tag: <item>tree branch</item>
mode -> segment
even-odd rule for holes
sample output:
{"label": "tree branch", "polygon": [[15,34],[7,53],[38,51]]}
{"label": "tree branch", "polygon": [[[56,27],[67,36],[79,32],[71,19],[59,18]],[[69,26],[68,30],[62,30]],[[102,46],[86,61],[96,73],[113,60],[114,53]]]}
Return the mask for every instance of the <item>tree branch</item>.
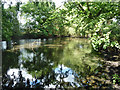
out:
{"label": "tree branch", "polygon": [[96,17],[97,17],[101,14],[102,10],[102,9],[97,13]]}
{"label": "tree branch", "polygon": [[92,17],[93,19],[92,14],[90,10],[88,2],[87,3],[87,8],[89,12],[90,12],[89,17],[90,18],[92,19]]}
{"label": "tree branch", "polygon": [[85,13],[83,14],[87,14],[85,10],[83,8],[81,4],[78,4],[79,7],[77,7]]}
{"label": "tree branch", "polygon": [[83,5],[79,4],[77,5],[82,9],[80,10],[85,11],[82,6]]}
{"label": "tree branch", "polygon": [[87,1],[87,8],[89,12],[90,10],[89,5]]}

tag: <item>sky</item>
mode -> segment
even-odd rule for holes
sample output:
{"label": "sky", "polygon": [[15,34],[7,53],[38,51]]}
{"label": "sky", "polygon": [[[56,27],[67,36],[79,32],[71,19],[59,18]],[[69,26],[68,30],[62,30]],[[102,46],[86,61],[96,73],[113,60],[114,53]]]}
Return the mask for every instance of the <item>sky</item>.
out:
{"label": "sky", "polygon": [[55,2],[56,6],[58,6],[62,5],[62,2],[66,0],[53,0],[51,1]]}

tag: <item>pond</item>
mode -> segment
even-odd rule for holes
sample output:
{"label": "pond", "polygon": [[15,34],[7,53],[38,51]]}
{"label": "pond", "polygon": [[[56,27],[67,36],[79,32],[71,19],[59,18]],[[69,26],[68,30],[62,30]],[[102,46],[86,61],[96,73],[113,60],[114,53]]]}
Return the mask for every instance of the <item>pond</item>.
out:
{"label": "pond", "polygon": [[105,87],[103,88],[111,87],[111,83],[106,84],[105,80],[109,80],[109,76],[105,73],[108,71],[104,71],[104,64],[98,56],[92,53],[92,48],[88,39],[78,38],[50,38],[48,39],[25,39],[14,41],[12,41],[8,43],[4,41],[2,43],[2,60],[3,67],[2,65],[3,83],[3,89],[10,88],[14,88],[12,89],[19,88],[60,88],[64,89],[69,88],[98,88]]}

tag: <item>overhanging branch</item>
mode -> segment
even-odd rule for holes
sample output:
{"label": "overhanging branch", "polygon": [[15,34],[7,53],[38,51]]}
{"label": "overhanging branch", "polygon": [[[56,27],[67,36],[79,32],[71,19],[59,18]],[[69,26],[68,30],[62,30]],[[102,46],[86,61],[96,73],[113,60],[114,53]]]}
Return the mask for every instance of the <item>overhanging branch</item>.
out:
{"label": "overhanging branch", "polygon": [[89,17],[90,18],[92,19],[92,17],[93,19],[92,14],[90,10],[88,2],[87,3],[87,8],[89,12],[90,12]]}
{"label": "overhanging branch", "polygon": [[78,4],[79,7],[77,7],[85,13],[83,14],[87,14],[85,10],[83,8],[81,4]]}

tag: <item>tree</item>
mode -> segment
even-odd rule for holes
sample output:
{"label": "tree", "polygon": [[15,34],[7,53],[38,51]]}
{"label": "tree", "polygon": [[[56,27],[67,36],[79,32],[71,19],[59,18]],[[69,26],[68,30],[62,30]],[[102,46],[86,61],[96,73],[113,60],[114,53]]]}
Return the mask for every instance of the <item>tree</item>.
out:
{"label": "tree", "polygon": [[31,33],[35,33],[33,34],[38,33],[40,33],[38,34],[48,36],[48,32],[47,28],[43,27],[45,26],[43,25],[52,14],[52,10],[56,9],[55,8],[55,3],[51,2],[40,2],[42,3],[38,2],[28,2],[28,3],[22,6],[21,8],[22,10],[21,9],[22,13],[23,17],[24,15],[24,18],[25,16],[27,21],[25,25],[26,29],[26,32]]}
{"label": "tree", "polygon": [[17,18],[17,16],[16,7],[10,7],[6,9],[5,10],[3,6],[2,11],[2,39],[8,41],[14,38],[16,38],[20,35],[19,26],[19,22]]}
{"label": "tree", "polygon": [[67,9],[68,13],[68,16],[73,16],[71,22],[76,24],[76,22],[78,26],[77,28],[78,30],[78,27],[84,27],[80,30],[83,31],[87,31],[87,30],[93,33],[93,30],[92,30],[97,22],[99,22],[101,18],[103,18],[108,21],[113,18],[115,18],[116,15],[118,15],[119,10],[118,6],[120,5],[118,3],[114,3],[113,1],[113,3],[103,2],[67,2],[69,3],[65,3],[64,5]]}
{"label": "tree", "polygon": [[[118,20],[116,17],[119,17],[119,10],[120,4],[117,2],[69,2],[64,4],[67,9],[69,17],[70,16],[72,16],[72,18],[71,22],[77,24],[77,29],[75,29],[81,31],[78,33],[82,33],[84,37],[86,33],[87,34],[91,34],[88,36],[91,37],[92,45],[94,49],[95,50],[99,51],[100,50],[109,49],[109,51],[113,50],[115,49],[111,49],[112,47],[120,49],[119,43],[118,41],[120,40],[119,35],[119,24],[114,22],[112,19],[115,18]],[[114,39],[113,37],[114,35]]]}

